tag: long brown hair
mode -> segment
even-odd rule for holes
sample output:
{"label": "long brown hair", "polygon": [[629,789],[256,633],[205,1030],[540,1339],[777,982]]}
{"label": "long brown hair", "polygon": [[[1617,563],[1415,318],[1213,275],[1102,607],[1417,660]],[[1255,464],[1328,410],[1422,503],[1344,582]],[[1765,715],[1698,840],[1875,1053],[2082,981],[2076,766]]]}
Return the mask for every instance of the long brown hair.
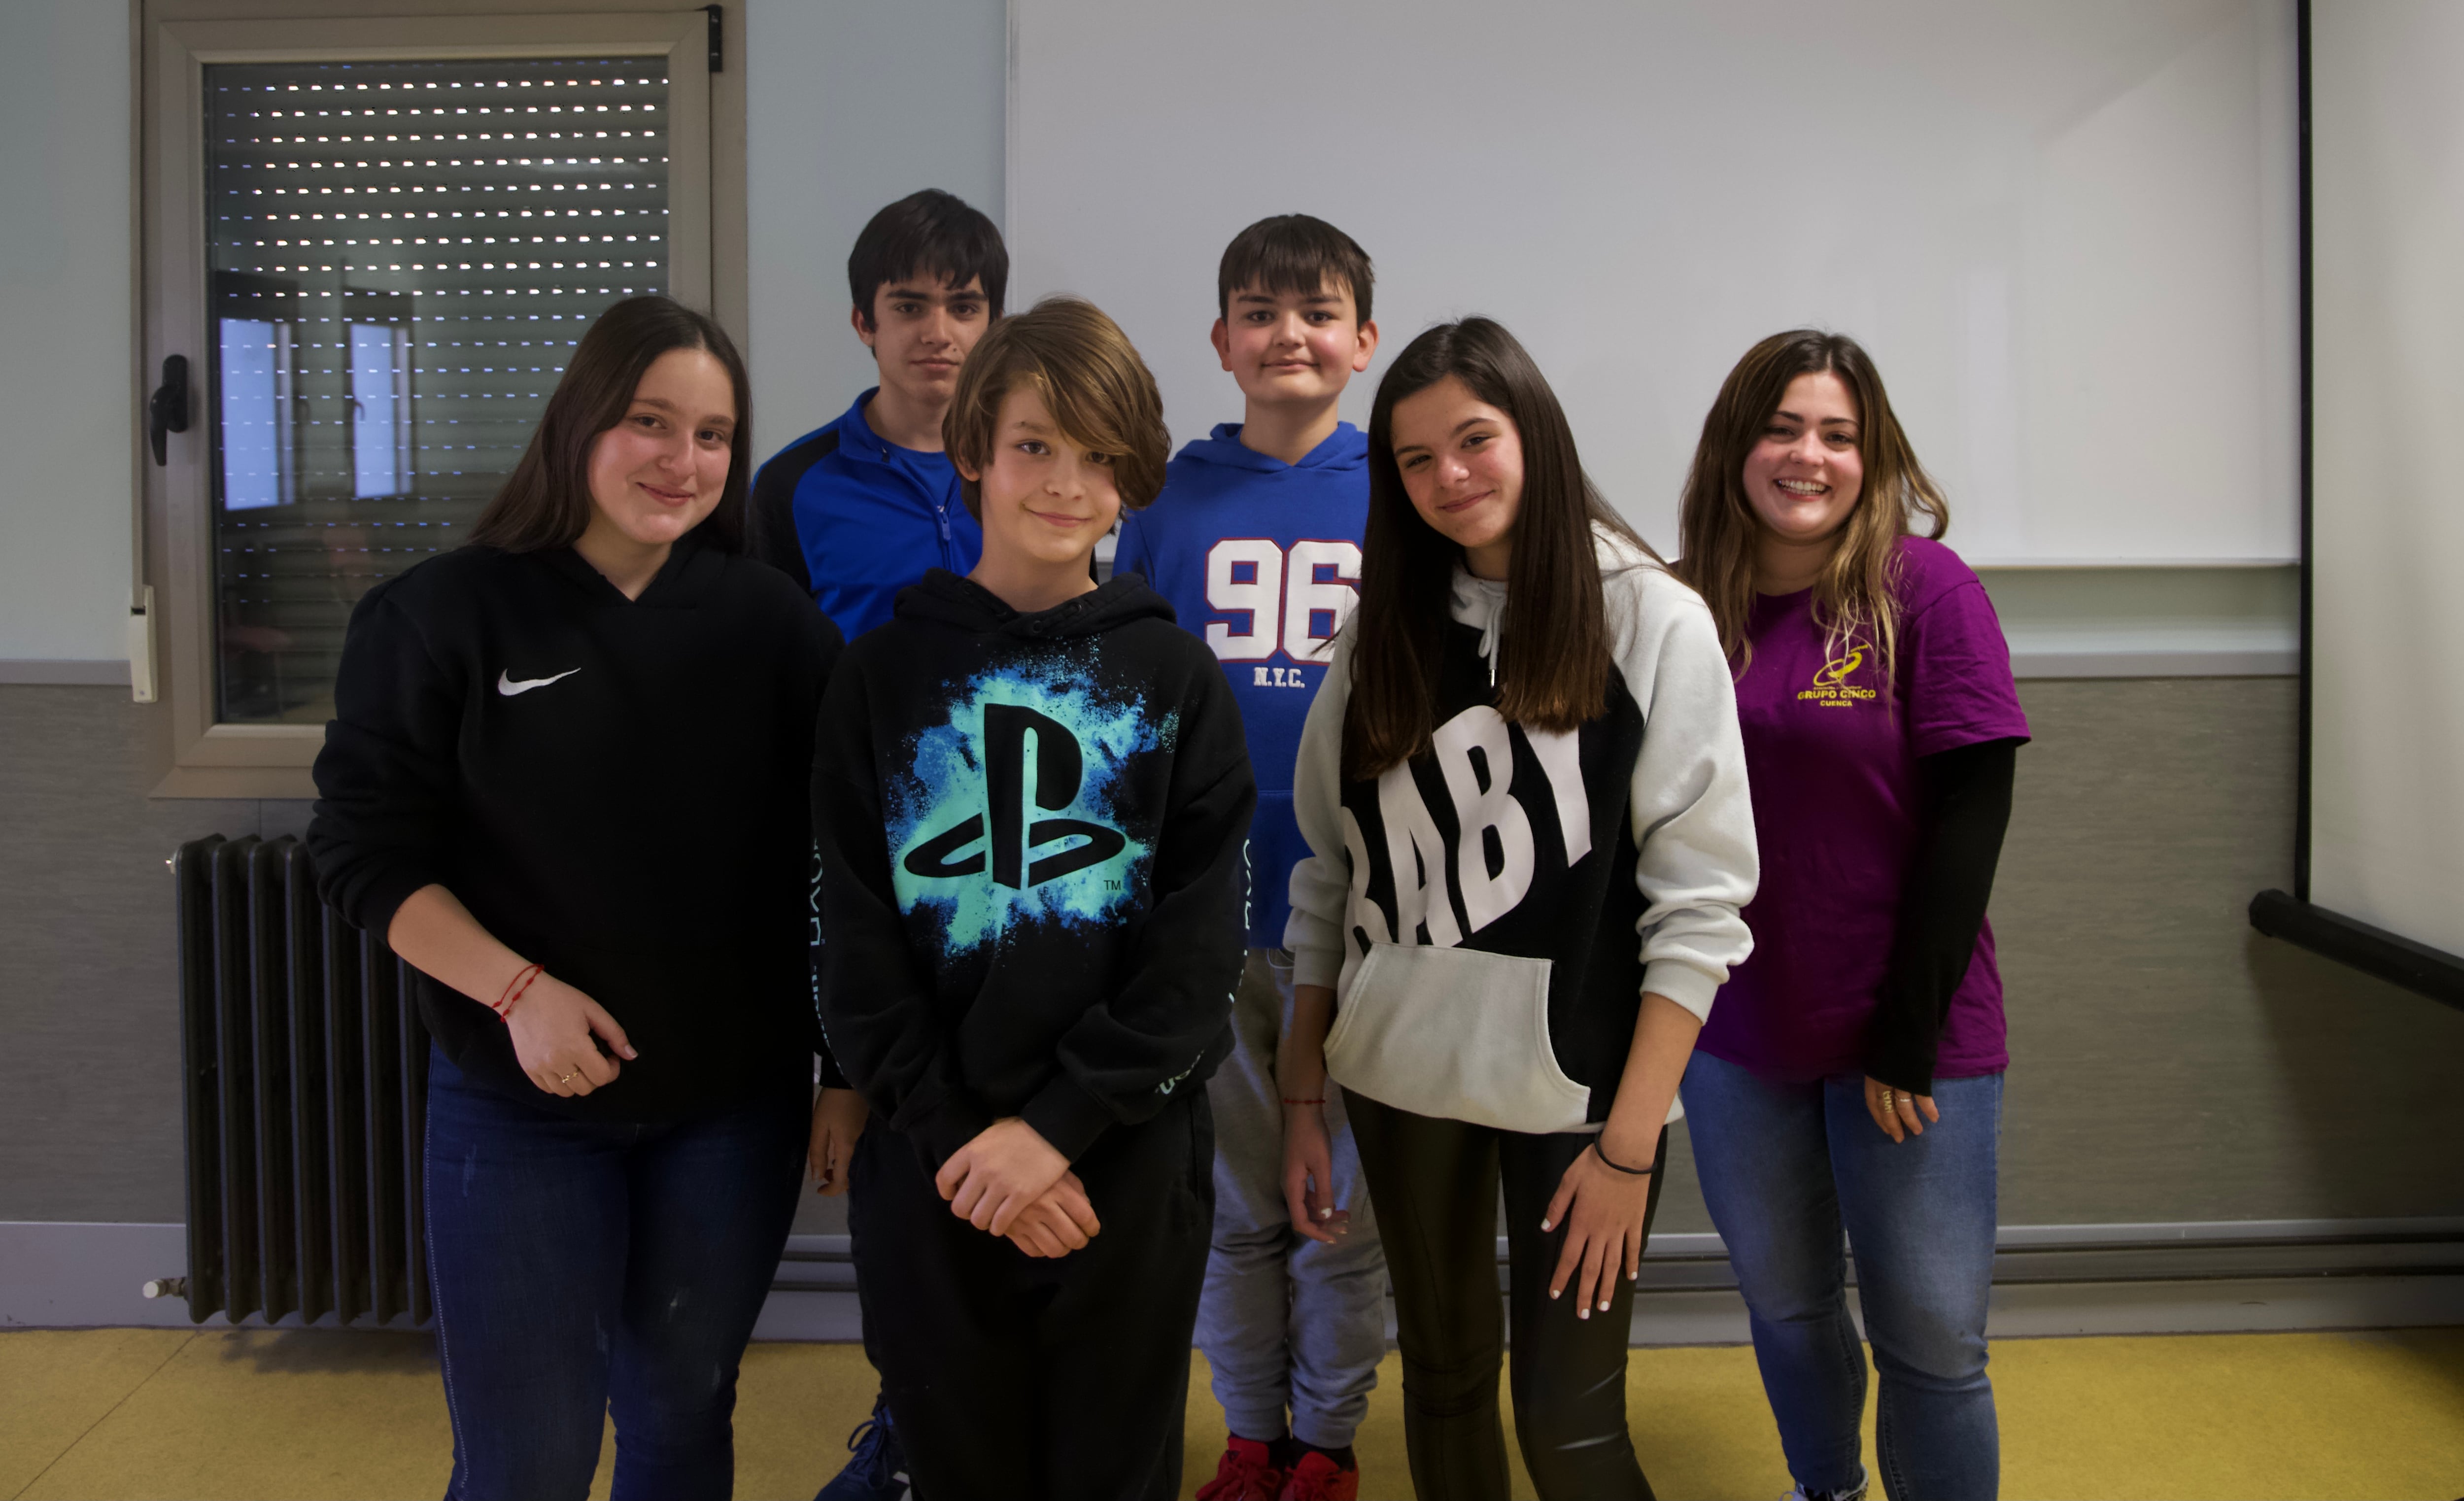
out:
{"label": "long brown hair", "polygon": [[1947,500],[1919,462],[1889,404],[1882,381],[1867,352],[1846,335],[1798,328],[1757,342],[1729,373],[1707,415],[1683,497],[1680,521],[1682,553],[1675,571],[1707,602],[1733,670],[1742,674],[1751,660],[1748,625],[1755,602],[1754,563],[1761,525],[1744,490],[1743,468],[1794,379],[1810,374],[1833,373],[1846,385],[1858,407],[1862,490],[1837,535],[1837,544],[1814,586],[1814,617],[1836,648],[1859,632],[1871,634],[1887,686],[1894,676],[1900,613],[1896,594],[1902,539],[1910,533],[1912,517],[1926,518],[1928,538],[1940,539],[1949,526]]}
{"label": "long brown hair", "polygon": [[693,532],[732,553],[742,549],[752,461],[749,381],[741,358],[723,329],[712,319],[662,296],[630,298],[606,309],[582,337],[521,457],[472,529],[470,542],[522,553],[570,545],[584,533],[593,511],[588,480],[590,456],[597,437],[621,423],[649,366],[671,349],[694,349],[708,353],[722,364],[731,380],[736,408],[729,469],[717,505]]}
{"label": "long brown hair", "polygon": [[1604,501],[1584,474],[1569,423],[1550,386],[1519,341],[1494,320],[1477,317],[1427,329],[1408,345],[1381,379],[1368,427],[1369,507],[1358,607],[1349,627],[1355,634],[1343,744],[1346,777],[1365,779],[1420,753],[1431,741],[1441,638],[1462,549],[1422,519],[1406,492],[1394,451],[1393,416],[1398,402],[1451,376],[1510,419],[1520,435],[1524,471],[1498,648],[1497,712],[1530,728],[1565,733],[1604,712],[1614,659],[1594,531],[1600,527],[1657,557]]}

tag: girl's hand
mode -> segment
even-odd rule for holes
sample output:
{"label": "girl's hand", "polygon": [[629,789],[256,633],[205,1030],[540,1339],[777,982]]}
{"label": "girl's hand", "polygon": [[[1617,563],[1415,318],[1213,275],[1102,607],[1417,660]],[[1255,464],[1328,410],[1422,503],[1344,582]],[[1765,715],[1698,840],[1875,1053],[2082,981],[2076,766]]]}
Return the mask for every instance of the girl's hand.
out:
{"label": "girl's hand", "polygon": [[1870,1075],[1863,1080],[1864,1103],[1877,1125],[1896,1143],[1904,1141],[1909,1135],[1922,1136],[1925,1122],[1938,1122],[1940,1115],[1932,1097],[1896,1089]]}
{"label": "girl's hand", "polygon": [[995,1235],[1007,1236],[1016,1221],[1069,1171],[1069,1161],[1021,1117],[1007,1117],[995,1122],[953,1155],[936,1175],[936,1186],[956,1215]]}
{"label": "girl's hand", "polygon": [[847,1189],[847,1171],[853,1148],[869,1118],[869,1108],[863,1096],[853,1089],[824,1088],[814,1106],[808,1148],[808,1164],[815,1181],[817,1194],[827,1197],[843,1195]]}
{"label": "girl's hand", "polygon": [[1605,1313],[1611,1306],[1615,1277],[1621,1274],[1630,1281],[1639,1275],[1652,1176],[1621,1173],[1600,1161],[1594,1147],[1587,1146],[1569,1167],[1550,1203],[1541,1227],[1545,1233],[1563,1224],[1568,1233],[1550,1286],[1550,1297],[1557,1299],[1572,1278],[1578,1294],[1577,1318],[1588,1318],[1595,1308]]}
{"label": "girl's hand", "polygon": [[1332,1185],[1331,1144],[1321,1103],[1284,1104],[1284,1191],[1294,1232],[1322,1244],[1333,1245],[1349,1231],[1349,1211],[1335,1206]]}
{"label": "girl's hand", "polygon": [[1102,1229],[1082,1183],[1073,1172],[1065,1172],[1053,1186],[1018,1217],[1007,1237],[1026,1255],[1037,1258],[1058,1258],[1084,1247]]}
{"label": "girl's hand", "polygon": [[606,1010],[585,994],[541,971],[519,996],[506,1021],[519,1065],[533,1083],[545,1093],[561,1096],[583,1096],[615,1081],[621,1071],[619,1060],[638,1057],[621,1026]]}

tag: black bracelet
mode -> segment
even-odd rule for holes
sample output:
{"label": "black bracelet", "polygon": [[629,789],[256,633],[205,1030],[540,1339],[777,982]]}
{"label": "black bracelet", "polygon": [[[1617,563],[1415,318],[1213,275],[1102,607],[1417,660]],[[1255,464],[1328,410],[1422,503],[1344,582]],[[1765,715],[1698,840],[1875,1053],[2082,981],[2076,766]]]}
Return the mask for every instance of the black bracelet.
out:
{"label": "black bracelet", "polygon": [[1601,1147],[1599,1138],[1595,1137],[1590,1146],[1596,1157],[1604,1165],[1620,1174],[1639,1177],[1651,1176],[1656,1168],[1656,1162],[1654,1167],[1635,1168],[1624,1166],[1607,1158]]}

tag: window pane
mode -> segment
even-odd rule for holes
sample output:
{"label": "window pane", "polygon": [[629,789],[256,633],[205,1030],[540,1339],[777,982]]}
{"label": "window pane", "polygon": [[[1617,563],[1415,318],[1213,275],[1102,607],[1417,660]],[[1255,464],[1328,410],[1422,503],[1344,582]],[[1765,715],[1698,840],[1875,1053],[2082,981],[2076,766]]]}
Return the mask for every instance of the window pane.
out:
{"label": "window pane", "polygon": [[668,93],[665,58],[215,65],[206,68],[208,240],[216,389],[214,483],[218,718],[230,722],[320,722],[330,716],[335,667],[351,607],[374,584],[458,542],[518,456],[582,332],[603,308],[627,296],[668,290]]}

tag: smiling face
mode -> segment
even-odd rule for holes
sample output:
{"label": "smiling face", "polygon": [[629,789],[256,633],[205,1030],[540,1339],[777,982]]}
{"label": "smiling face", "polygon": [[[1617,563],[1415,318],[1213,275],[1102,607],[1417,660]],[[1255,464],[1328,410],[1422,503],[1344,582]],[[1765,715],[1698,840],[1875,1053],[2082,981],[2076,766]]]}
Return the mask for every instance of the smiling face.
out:
{"label": "smiling face", "polygon": [[1089,454],[1063,432],[1035,386],[1022,382],[1002,397],[993,430],[989,462],[979,472],[958,465],[961,475],[978,485],[978,507],[984,537],[983,561],[1002,570],[1074,572],[1085,583],[1086,565],[1097,541],[1111,530],[1122,508],[1110,454]]}
{"label": "smiling face", "polygon": [[935,410],[945,408],[953,395],[961,364],[989,325],[989,302],[979,276],[960,287],[947,287],[934,275],[921,273],[894,279],[876,289],[871,309],[852,309],[851,320],[858,335],[875,354],[882,385],[917,408]]}
{"label": "smiling face", "polygon": [[1393,453],[1407,495],[1422,519],[1441,535],[1463,548],[1468,568],[1482,578],[1504,579],[1511,554],[1512,534],[1520,513],[1524,470],[1520,431],[1505,411],[1478,399],[1459,378],[1449,376],[1395,403],[1392,415]]}
{"label": "smiling face", "polygon": [[1336,398],[1352,376],[1366,369],[1378,342],[1375,323],[1360,321],[1353,294],[1340,281],[1330,277],[1314,293],[1270,292],[1253,287],[1239,289],[1228,298],[1226,315],[1217,320],[1210,337],[1221,361],[1249,402],[1268,406],[1313,406]]}
{"label": "smiling face", "polygon": [[706,350],[675,347],[657,358],[640,379],[624,417],[594,438],[587,470],[593,511],[584,537],[613,548],[665,549],[707,518],[721,499],[732,461],[731,442],[737,418],[732,381],[725,365]]}
{"label": "smiling face", "polygon": [[1796,547],[1824,543],[1835,538],[1860,496],[1862,477],[1859,409],[1854,395],[1837,374],[1826,371],[1793,378],[1742,467],[1743,487],[1756,519],[1774,541]]}

